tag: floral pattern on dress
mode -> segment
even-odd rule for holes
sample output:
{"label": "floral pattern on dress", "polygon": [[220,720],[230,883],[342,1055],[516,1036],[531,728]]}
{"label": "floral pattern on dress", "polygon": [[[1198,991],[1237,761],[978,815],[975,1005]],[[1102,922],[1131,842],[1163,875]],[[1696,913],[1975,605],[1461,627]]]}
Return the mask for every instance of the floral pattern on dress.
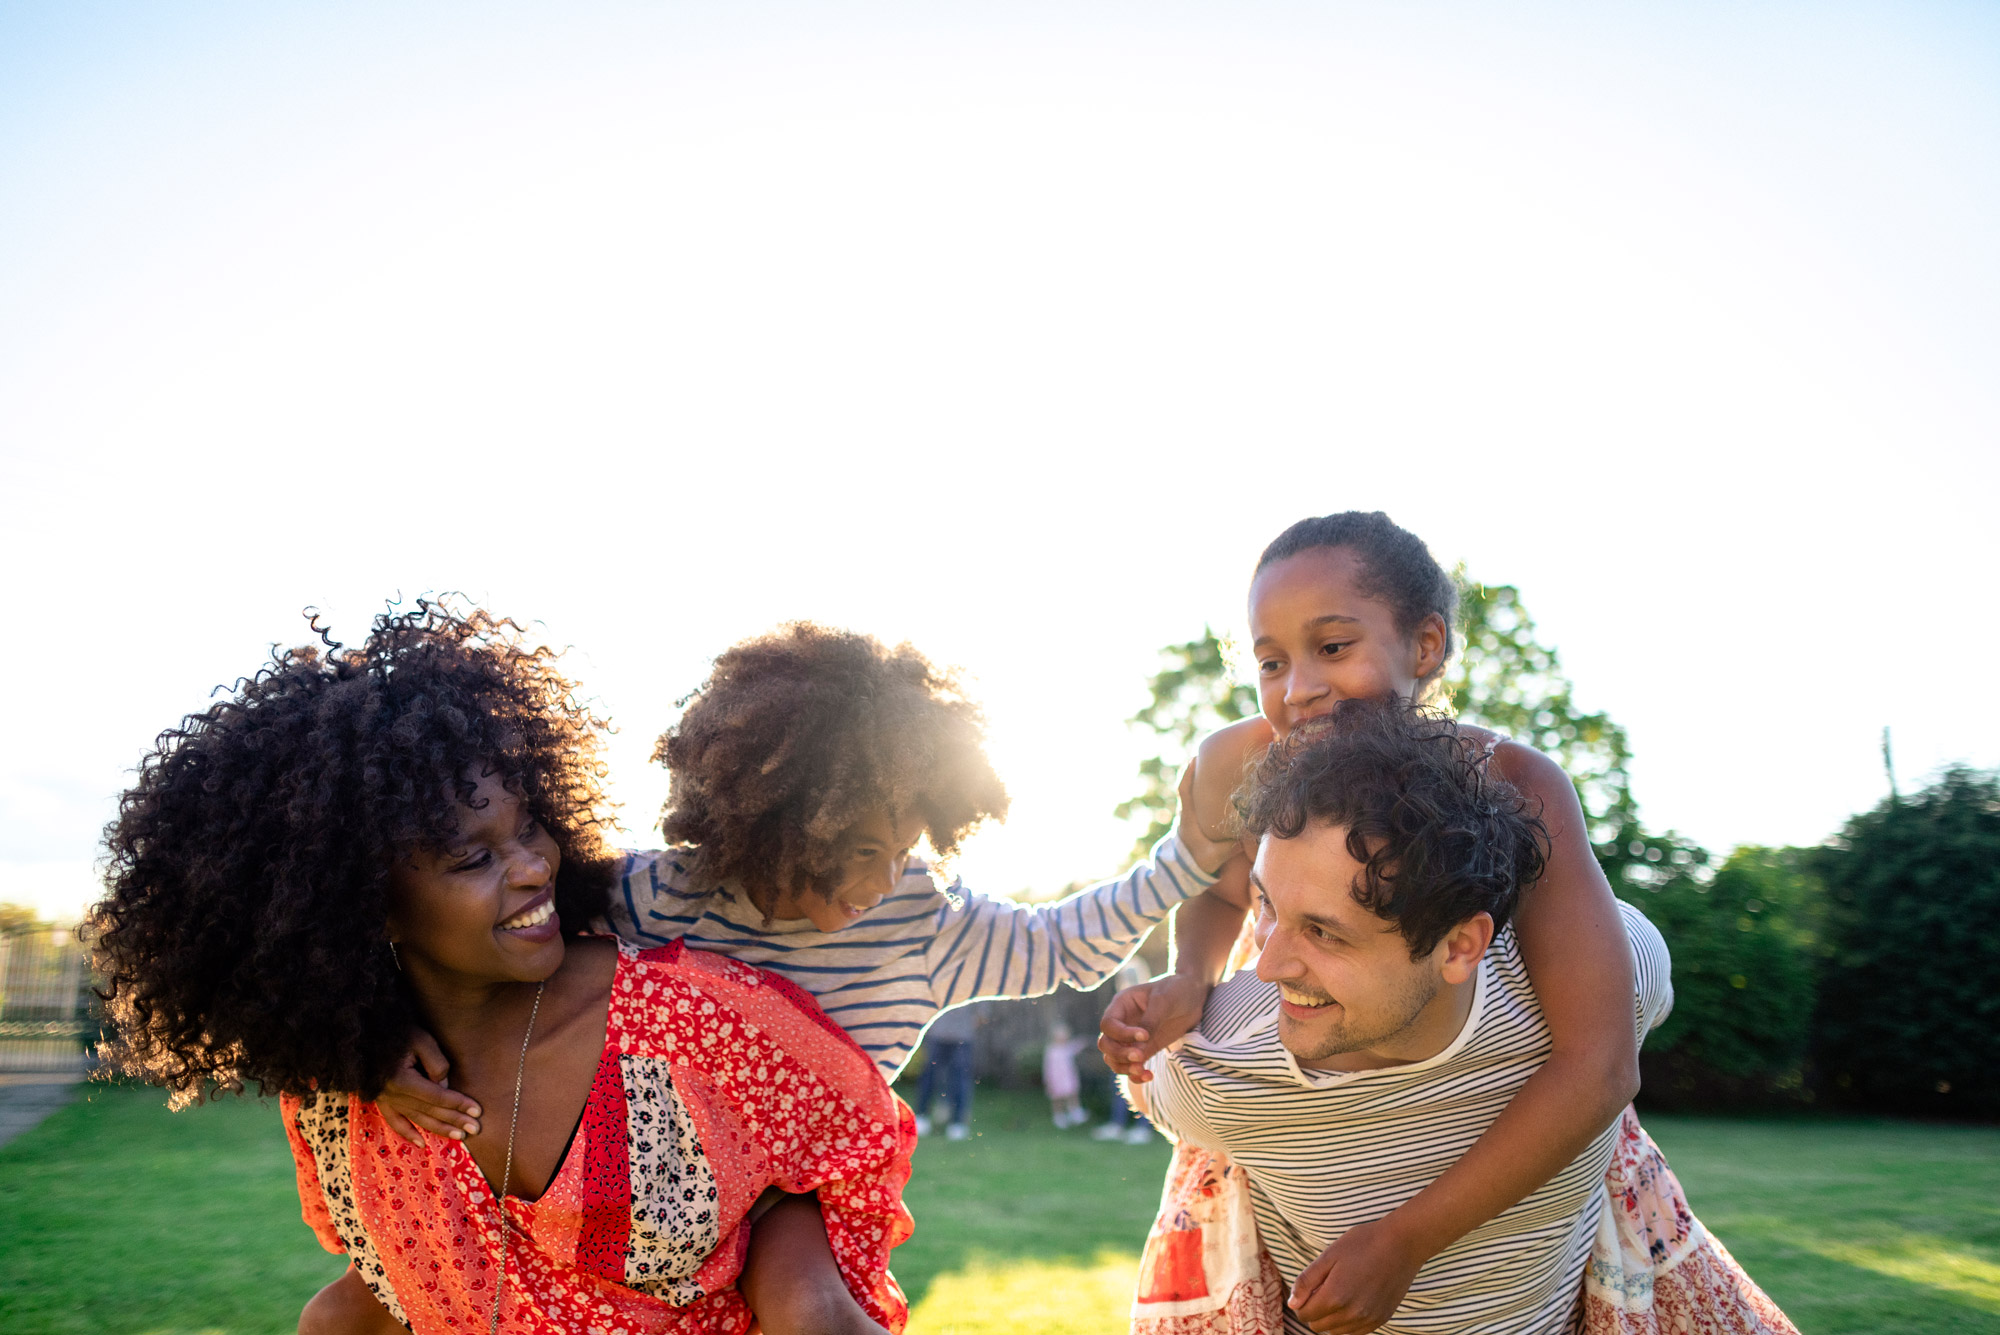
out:
{"label": "floral pattern on dress", "polygon": [[477,1335],[490,1325],[496,1285],[501,1293],[501,1329],[512,1334],[745,1335],[753,1321],[735,1285],[748,1248],[748,1209],[766,1188],[817,1193],[834,1257],[851,1292],[873,1319],[900,1332],[908,1307],[888,1268],[889,1251],[912,1233],[901,1199],[915,1138],[913,1119],[860,1048],[801,990],[756,969],[674,944],[642,953],[621,944],[608,1015],[605,1051],[570,1149],[541,1198],[498,1200],[464,1144],[434,1136],[415,1146],[390,1133],[375,1106],[348,1095],[283,1100],[305,1219],[328,1250],[353,1254],[374,1291],[416,1335]]}

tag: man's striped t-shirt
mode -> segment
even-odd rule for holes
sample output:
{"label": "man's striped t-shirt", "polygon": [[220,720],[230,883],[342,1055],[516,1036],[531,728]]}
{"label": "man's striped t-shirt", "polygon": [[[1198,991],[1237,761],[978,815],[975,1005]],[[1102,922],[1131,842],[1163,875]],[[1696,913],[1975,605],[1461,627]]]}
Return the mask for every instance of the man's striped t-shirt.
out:
{"label": "man's striped t-shirt", "polygon": [[[1156,1055],[1146,1095],[1155,1123],[1170,1135],[1225,1153],[1247,1170],[1259,1232],[1288,1285],[1349,1227],[1383,1218],[1448,1169],[1480,1136],[1552,1050],[1550,1036],[1510,927],[1498,934],[1479,969],[1468,1021],[1452,1044],[1424,1062],[1353,1073],[1303,1070],[1278,1039],[1278,990],[1246,968],[1212,992],[1199,1029],[1174,1050]],[[1610,1127],[1550,1182],[1424,1264],[1382,1335],[1553,1335],[1568,1328],[1591,1251],[1615,1129]],[[1634,1029],[1642,1038],[1671,1007],[1668,951],[1658,932],[1635,908],[1620,904],[1635,963]],[[1286,1331],[1308,1330],[1287,1310]]]}
{"label": "man's striped t-shirt", "polygon": [[744,894],[689,889],[687,856],[679,850],[625,852],[619,861],[609,925],[619,936],[643,947],[682,938],[692,948],[718,952],[773,971],[806,988],[892,1080],[916,1049],[925,1026],[941,1011],[973,1000],[1041,996],[1065,982],[1086,991],[1114,975],[1147,933],[1179,903],[1214,883],[1171,832],[1128,874],[1049,904],[1024,904],[971,892],[958,882],[941,891],[926,865],[914,859],[892,892],[853,925],[824,934],[804,919],[768,923]]}

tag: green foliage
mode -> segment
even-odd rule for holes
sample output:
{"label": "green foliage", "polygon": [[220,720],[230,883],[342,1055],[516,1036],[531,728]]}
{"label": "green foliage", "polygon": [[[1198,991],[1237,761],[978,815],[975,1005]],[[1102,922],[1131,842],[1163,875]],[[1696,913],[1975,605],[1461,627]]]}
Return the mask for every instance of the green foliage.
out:
{"label": "green foliage", "polygon": [[1136,845],[1136,856],[1144,857],[1155,842],[1172,828],[1177,806],[1177,787],[1180,770],[1193,755],[1201,736],[1259,712],[1256,688],[1231,680],[1227,643],[1206,625],[1199,638],[1160,651],[1166,666],[1149,681],[1150,702],[1129,721],[1152,730],[1161,740],[1162,750],[1140,764],[1141,791],[1114,809],[1120,819],[1142,818],[1148,822]]}
{"label": "green foliage", "polygon": [[1603,712],[1583,712],[1574,702],[1572,684],[1562,671],[1556,650],[1536,639],[1536,627],[1515,586],[1474,584],[1460,565],[1452,574],[1460,595],[1461,649],[1444,677],[1448,697],[1459,718],[1535,747],[1555,759],[1576,785],[1595,843],[1603,846],[1631,840],[1638,822],[1630,790],[1629,745],[1626,732]]}
{"label": "green foliage", "polygon": [[1917,795],[1890,799],[1849,821],[1841,837],[1813,859],[1827,886],[1830,948],[1823,985],[1816,1048],[1825,1090],[1835,1097],[1883,1109],[1957,1117],[2000,1117],[2000,991],[1990,950],[1990,927],[2000,919],[2000,775],[1954,767]]}
{"label": "green foliage", "polygon": [[8,902],[0,902],[0,934],[8,933],[44,925],[37,911],[27,906]]}
{"label": "green foliage", "polygon": [[1803,1098],[1815,992],[1816,948],[1825,903],[1818,882],[1804,870],[1802,850],[1745,847],[1735,851],[1710,879],[1687,871],[1658,877],[1638,902],[1668,943],[1673,959],[1674,1010],[1645,1044],[1646,1094],[1649,1105],[1739,1104]]}

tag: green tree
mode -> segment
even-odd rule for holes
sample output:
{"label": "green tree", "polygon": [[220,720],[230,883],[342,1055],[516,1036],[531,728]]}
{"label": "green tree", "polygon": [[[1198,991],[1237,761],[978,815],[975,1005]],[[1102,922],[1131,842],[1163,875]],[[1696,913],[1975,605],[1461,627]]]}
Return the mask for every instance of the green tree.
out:
{"label": "green tree", "polygon": [[1825,1091],[1839,1099],[1896,1112],[1983,1118],[2000,1117],[2000,990],[1996,990],[1988,929],[2000,916],[2000,775],[1955,766],[1915,796],[1891,798],[1849,821],[1841,835],[1811,859],[1827,886],[1829,943],[1814,1045]]}
{"label": "green tree", "polygon": [[1160,740],[1161,752],[1140,763],[1141,792],[1114,808],[1120,820],[1140,818],[1148,822],[1137,840],[1135,856],[1145,857],[1155,842],[1172,828],[1177,806],[1177,786],[1180,771],[1194,753],[1201,736],[1258,712],[1259,706],[1255,687],[1232,680],[1227,642],[1205,624],[1201,637],[1160,650],[1164,668],[1149,681],[1150,702],[1128,721],[1151,730]]}
{"label": "green tree", "polygon": [[1824,894],[1804,865],[1809,855],[1805,850],[1746,847],[1734,851],[1710,879],[1682,872],[1665,876],[1651,886],[1642,906],[1669,946],[1673,963],[1674,1006],[1669,1017],[1647,1041],[1642,1057],[1648,1101],[1665,1105],[1760,1103],[1808,1098],[1805,1076],[1816,987],[1816,952],[1823,918]]}
{"label": "green tree", "polygon": [[41,924],[41,918],[35,910],[23,905],[7,902],[0,902],[0,933],[7,933],[34,927]]}

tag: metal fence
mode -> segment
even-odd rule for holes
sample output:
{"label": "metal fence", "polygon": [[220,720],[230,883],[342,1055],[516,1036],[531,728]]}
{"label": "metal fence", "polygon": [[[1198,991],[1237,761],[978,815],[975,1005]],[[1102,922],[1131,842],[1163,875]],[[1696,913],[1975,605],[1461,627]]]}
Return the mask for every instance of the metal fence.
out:
{"label": "metal fence", "polygon": [[36,927],[0,935],[0,1074],[83,1072],[91,1065],[89,1048],[98,1032],[87,952],[70,929]]}

